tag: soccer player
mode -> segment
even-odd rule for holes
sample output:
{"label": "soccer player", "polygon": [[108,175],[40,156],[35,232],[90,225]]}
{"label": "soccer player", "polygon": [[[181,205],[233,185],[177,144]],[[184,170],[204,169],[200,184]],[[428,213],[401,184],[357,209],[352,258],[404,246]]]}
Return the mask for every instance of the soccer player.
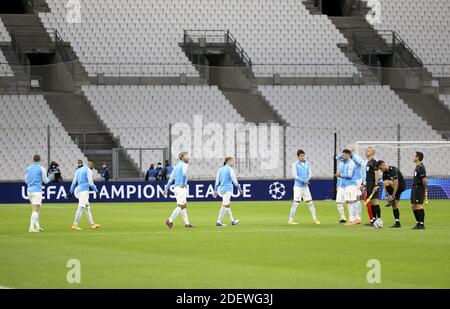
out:
{"label": "soccer player", "polygon": [[189,222],[187,214],[187,183],[188,181],[187,176],[187,172],[189,160],[189,156],[187,152],[181,152],[179,155],[179,160],[174,168],[166,185],[164,192],[164,196],[167,197],[170,185],[174,182],[174,192],[176,200],[177,206],[170,216],[166,221],[167,226],[172,229],[173,227],[173,223],[177,216],[181,213],[181,215],[187,228],[191,228],[193,227]]}
{"label": "soccer player", "polygon": [[[355,168],[353,176],[356,181],[357,189],[357,199],[354,205],[355,209],[353,210],[354,216],[354,220],[349,221],[349,224],[361,224],[361,217],[362,207],[360,202],[360,198],[362,194],[361,190],[362,182],[362,166],[364,162],[361,157],[354,152],[354,148],[351,146],[347,149],[351,151],[351,159],[355,164]],[[335,157],[339,161],[343,161],[343,154],[340,154]]]}
{"label": "soccer player", "polygon": [[379,184],[378,186],[379,179],[377,163],[377,159],[375,159],[375,149],[372,147],[368,147],[366,150],[367,163],[366,166],[366,178],[363,184],[366,190],[366,195],[369,196],[373,193],[375,193],[370,201],[372,215],[372,219],[369,224],[373,225],[374,220],[381,219],[381,209],[379,205],[378,194]]}
{"label": "soccer player", "polygon": [[357,199],[357,191],[358,193],[357,184],[357,177],[355,174],[355,164],[351,157],[352,153],[349,149],[344,149],[342,153],[342,162],[341,169],[337,172],[335,176],[341,178],[340,183],[341,188],[345,188],[344,191],[344,200],[347,205],[349,214],[349,220],[345,225],[351,225],[356,224],[357,220],[357,215],[355,209],[355,203]]}
{"label": "soccer player", "polygon": [[421,152],[416,152],[413,157],[413,161],[416,166],[414,171],[414,175],[412,188],[411,195],[411,203],[413,212],[416,219],[417,224],[412,229],[425,229],[424,221],[425,217],[424,206],[424,201],[427,197],[427,180],[426,171],[425,167],[423,163],[424,154]]}
{"label": "soccer player", "polygon": [[96,229],[100,228],[100,224],[95,224],[92,215],[90,208],[89,197],[89,190],[91,189],[98,194],[98,190],[96,186],[93,181],[93,169],[95,165],[93,161],[89,160],[88,165],[84,165],[76,170],[70,189],[70,196],[75,195],[79,200],[78,207],[72,227],[72,230],[83,230],[78,225],[80,219],[83,212],[84,211],[92,229]]}
{"label": "soccer player", "polygon": [[238,182],[233,168],[234,164],[234,158],[230,156],[225,158],[224,166],[220,168],[217,174],[215,185],[214,197],[216,198],[219,194],[222,198],[222,206],[221,206],[216,224],[217,227],[221,227],[226,226],[222,222],[224,215],[227,214],[230,220],[232,225],[236,225],[240,221],[234,218],[230,209],[231,203],[230,201],[232,193],[233,185],[237,187],[239,194],[243,194],[239,183]]}
{"label": "soccer player", "polygon": [[392,206],[395,223],[390,228],[401,228],[400,219],[400,214],[398,206],[402,192],[406,189],[406,183],[402,174],[400,170],[396,167],[387,165],[383,160],[379,160],[377,164],[378,169],[382,171],[383,173],[384,191],[388,201],[388,206]]}
{"label": "soccer player", "polygon": [[297,208],[299,204],[302,200],[306,202],[308,206],[312,216],[313,224],[320,224],[320,222],[317,218],[315,208],[309,188],[309,184],[312,176],[311,168],[309,162],[305,158],[305,152],[302,150],[298,150],[297,153],[298,160],[292,164],[292,172],[294,180],[294,189],[293,187],[294,195],[293,204],[290,211],[290,215],[288,223],[294,225],[298,224],[294,219]]}
{"label": "soccer player", "polygon": [[41,164],[41,159],[40,155],[36,154],[33,157],[33,163],[26,168],[25,181],[27,188],[27,195],[29,199],[32,209],[31,219],[29,229],[29,233],[37,232],[41,232],[44,230],[40,225],[39,220],[40,214],[40,210],[42,203],[42,185],[50,182],[53,176],[47,177],[47,173],[45,169]]}
{"label": "soccer player", "polygon": [[[340,220],[338,223],[342,224],[347,222],[346,218],[343,204],[345,203],[345,188],[343,185],[341,177],[337,177],[337,186],[336,203],[338,211],[340,215]],[[338,171],[341,172],[343,168],[344,163],[340,161],[339,162],[337,168]]]}
{"label": "soccer player", "polygon": [[369,220],[370,221],[366,224],[365,225],[371,226],[371,223],[373,218],[371,206],[369,201],[368,203],[367,200],[368,196],[366,190],[364,190],[364,183],[366,179],[367,162],[369,161],[365,160],[364,159],[362,166],[361,165],[362,180],[363,182],[360,188],[363,194],[363,200],[365,201],[364,203],[367,209]]}

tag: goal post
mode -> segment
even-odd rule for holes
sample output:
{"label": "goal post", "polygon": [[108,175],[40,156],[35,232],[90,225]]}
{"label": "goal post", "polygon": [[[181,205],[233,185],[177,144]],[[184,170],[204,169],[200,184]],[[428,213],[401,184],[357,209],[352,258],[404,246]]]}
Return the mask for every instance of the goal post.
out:
{"label": "goal post", "polygon": [[412,158],[416,151],[424,153],[424,164],[427,172],[428,184],[428,193],[430,199],[446,199],[450,198],[450,141],[378,141],[356,141],[354,145],[354,151],[365,159],[365,149],[372,146],[375,150],[375,158],[384,161],[389,165],[398,167],[404,176],[407,183],[407,190],[402,198],[408,198],[412,182],[412,179],[415,167]]}

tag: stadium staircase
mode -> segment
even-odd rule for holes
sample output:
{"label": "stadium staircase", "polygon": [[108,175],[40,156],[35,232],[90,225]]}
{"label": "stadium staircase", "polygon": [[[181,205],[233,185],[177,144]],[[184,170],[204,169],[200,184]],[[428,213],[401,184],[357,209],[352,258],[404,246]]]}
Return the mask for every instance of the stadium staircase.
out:
{"label": "stadium staircase", "polygon": [[363,80],[363,83],[367,85],[379,85],[381,84],[377,77],[367,66],[362,60],[355,50],[353,37],[356,33],[360,36],[370,38],[370,43],[363,46],[365,50],[361,52],[370,54],[373,50],[377,50],[381,54],[389,54],[391,50],[384,41],[374,34],[374,30],[370,28],[370,25],[361,17],[355,17],[330,17],[331,20],[336,27],[344,36],[347,40],[349,44],[342,44],[338,46],[345,55],[351,61],[357,66]]}
{"label": "stadium staircase", "polygon": [[315,5],[314,0],[303,0],[302,2],[303,4],[308,10],[311,14],[316,15],[320,15],[322,14],[319,8]]}
{"label": "stadium staircase", "polygon": [[13,77],[4,77],[0,78],[0,93],[16,93],[23,94],[28,92],[29,88],[29,75],[27,67],[21,66],[21,64],[17,58],[15,53],[12,47],[10,42],[3,42],[0,44],[0,48],[14,75]]}
{"label": "stadium staircase", "polygon": [[450,111],[440,99],[436,95],[423,93],[419,91],[409,90],[411,91],[403,90],[396,90],[397,95],[418,115],[429,124],[429,125],[446,139],[450,141]]}
{"label": "stadium staircase", "polygon": [[[50,65],[54,64],[53,67],[63,71],[64,75],[69,76],[69,88],[79,93],[82,85],[89,84],[89,79],[87,74],[77,57],[73,49],[69,43],[62,40],[57,31],[46,29],[37,14],[2,14],[0,16],[11,37],[11,47],[5,46],[2,49],[9,62],[13,66],[22,66],[27,71],[28,66],[33,72],[32,65],[29,59],[29,55],[47,55],[53,59],[50,63],[44,63]],[[17,78],[21,80],[25,78],[29,81],[29,76],[23,76],[22,72],[23,68],[17,68]],[[46,74],[43,74],[43,84],[52,86],[53,82],[46,82],[45,78]],[[36,7],[40,10],[45,10],[45,5]],[[45,89],[50,91],[55,89]]]}
{"label": "stadium staircase", "polygon": [[33,11],[36,13],[45,12],[49,12],[50,10],[47,3],[46,4],[46,0],[33,0]]}
{"label": "stadium staircase", "polygon": [[245,120],[256,124],[269,122],[278,123],[282,125],[286,123],[278,113],[273,109],[271,105],[258,89],[256,79],[252,69],[252,65],[251,60],[237,41],[229,31],[214,31],[207,32],[201,31],[197,34],[195,30],[189,32],[185,31],[183,42],[178,44],[189,59],[195,66],[201,77],[210,85],[216,85],[227,99]]}
{"label": "stadium staircase", "polygon": [[[347,40],[348,44],[339,46],[344,53],[358,68],[361,73],[364,84],[388,84],[409,107],[445,138],[450,140],[450,112],[439,98],[439,94],[433,85],[433,76],[423,65],[422,61],[398,34],[392,31],[377,31],[368,22],[365,17],[369,9],[364,1],[360,1],[358,6],[347,12],[348,16],[327,16]],[[383,69],[389,69],[402,68],[401,78],[391,78],[387,79],[382,76]],[[317,14],[320,9],[314,4],[314,0],[302,1],[312,14]],[[400,60],[394,60],[394,52]],[[395,74],[395,70],[393,70],[389,75]],[[403,79],[403,83],[399,83],[399,79]],[[412,86],[407,83],[413,81]]]}
{"label": "stadium staircase", "polygon": [[[1,46],[7,60],[12,67],[16,81],[10,81],[10,88],[17,92],[17,85],[21,85],[23,93],[30,92],[30,76],[41,76],[44,96],[50,107],[71,137],[87,157],[95,161],[98,168],[101,162],[106,162],[112,171],[112,148],[120,148],[120,142],[113,137],[111,133],[102,122],[82,92],[82,86],[90,84],[89,77],[69,42],[64,42],[56,31],[46,29],[36,13],[48,10],[45,1],[35,0],[34,5],[34,13],[26,14],[4,14],[0,15],[11,37],[11,44]],[[137,167],[124,151],[119,151],[119,163],[118,170],[120,178],[138,179],[140,175]],[[30,60],[30,55],[45,56],[49,63],[33,66]],[[64,82],[59,84],[54,82],[59,76],[64,76]]]}
{"label": "stadium staircase", "polygon": [[[102,162],[106,162],[112,172],[112,148],[120,148],[120,142],[114,138],[106,126],[100,119],[88,100],[83,94],[65,93],[44,93],[44,97],[52,110],[64,127],[74,141],[88,158],[95,161],[98,169]],[[119,150],[119,172],[120,178],[133,179],[139,178],[140,174],[137,167],[125,152]]]}

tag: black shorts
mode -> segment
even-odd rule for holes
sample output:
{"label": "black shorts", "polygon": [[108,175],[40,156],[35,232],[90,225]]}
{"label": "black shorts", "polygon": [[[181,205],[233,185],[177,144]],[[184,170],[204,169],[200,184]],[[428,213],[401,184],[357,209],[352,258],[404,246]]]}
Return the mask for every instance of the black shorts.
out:
{"label": "black shorts", "polygon": [[411,204],[424,204],[425,196],[425,188],[421,186],[413,186],[411,192]]}
{"label": "black shorts", "polygon": [[[368,183],[367,182],[366,187],[367,198],[372,194],[373,190],[376,185],[373,183]],[[374,195],[372,198],[373,199],[378,199],[379,193],[380,188],[379,190],[378,188],[378,190]]]}
{"label": "black shorts", "polygon": [[[399,187],[396,193],[395,198],[396,200],[400,200],[401,195],[404,191],[407,188],[401,187]],[[389,195],[392,195],[393,191],[393,187],[392,186],[388,186],[386,189],[386,190]]]}

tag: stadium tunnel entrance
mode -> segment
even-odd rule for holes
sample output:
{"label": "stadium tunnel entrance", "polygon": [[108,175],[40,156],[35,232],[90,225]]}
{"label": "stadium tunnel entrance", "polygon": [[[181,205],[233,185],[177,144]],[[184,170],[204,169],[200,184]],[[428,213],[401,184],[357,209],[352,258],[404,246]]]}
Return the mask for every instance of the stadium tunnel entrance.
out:
{"label": "stadium tunnel entrance", "polygon": [[32,7],[30,3],[30,1],[24,0],[1,0],[0,3],[0,14],[25,14],[32,13]]}
{"label": "stadium tunnel entrance", "polygon": [[70,63],[62,63],[56,53],[28,53],[27,56],[30,66],[30,78],[34,80],[38,80],[40,85],[40,89],[44,91],[73,91],[73,83],[67,67]]}
{"label": "stadium tunnel entrance", "polygon": [[328,16],[344,16],[344,13],[347,2],[346,0],[321,0],[321,3],[322,13]]}
{"label": "stadium tunnel entrance", "polygon": [[218,86],[219,88],[238,89],[249,89],[250,85],[250,82],[246,75],[249,70],[247,67],[242,67],[236,66],[236,62],[231,55],[225,53],[215,54],[211,53],[204,56],[208,59],[209,65],[207,69],[208,71],[208,84]]}

